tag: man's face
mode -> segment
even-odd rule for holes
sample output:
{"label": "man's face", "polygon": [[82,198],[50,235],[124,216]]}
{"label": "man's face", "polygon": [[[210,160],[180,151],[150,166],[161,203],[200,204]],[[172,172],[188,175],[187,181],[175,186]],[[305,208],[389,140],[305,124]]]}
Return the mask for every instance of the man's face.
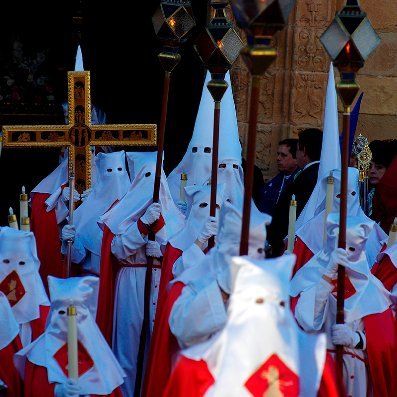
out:
{"label": "man's face", "polygon": [[386,171],[386,167],[380,164],[371,161],[369,173],[369,180],[370,184],[374,185],[378,184],[381,179],[385,173]]}
{"label": "man's face", "polygon": [[277,162],[278,170],[286,174],[290,174],[296,169],[297,165],[297,159],[294,159],[291,154],[288,146],[286,145],[279,145],[277,152]]}

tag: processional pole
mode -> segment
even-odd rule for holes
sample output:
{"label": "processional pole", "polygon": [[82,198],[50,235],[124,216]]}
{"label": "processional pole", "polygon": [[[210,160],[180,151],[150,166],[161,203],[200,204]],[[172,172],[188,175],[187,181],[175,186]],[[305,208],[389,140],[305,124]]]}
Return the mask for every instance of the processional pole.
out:
{"label": "processional pole", "polygon": [[[337,12],[334,20],[320,38],[323,45],[340,73],[340,80],[335,86],[343,105],[343,128],[342,133],[343,139],[341,157],[341,185],[340,218],[338,248],[346,248],[346,231],[349,149],[349,139],[351,107],[360,88],[355,80],[356,74],[360,68],[364,66],[364,62],[380,42],[380,38],[374,30],[365,12],[361,10],[357,0],[347,0],[346,4],[341,11]],[[339,264],[337,283],[337,305],[336,324],[344,324],[345,268]],[[336,362],[339,379],[343,381],[343,345],[336,345]]]}
{"label": "processional pole", "polygon": [[[68,223],[69,225],[73,225],[74,212],[75,207],[74,202],[75,178],[74,171],[74,167],[72,165],[72,170],[69,171],[69,212]],[[71,265],[72,261],[71,259],[72,255],[72,251],[73,239],[68,239],[67,242],[66,268],[66,278],[69,278],[71,274]]]}
{"label": "processional pole", "polygon": [[[163,92],[161,114],[160,122],[157,139],[157,150],[156,167],[153,194],[153,202],[158,204],[160,190],[163,153],[164,147],[164,142],[168,105],[168,101],[171,73],[182,58],[178,52],[180,44],[186,41],[189,33],[195,26],[195,22],[190,1],[188,0],[163,0],[154,14],[152,20],[155,32],[163,45],[162,51],[158,56],[160,63],[163,68],[165,73],[163,87]],[[139,397],[141,388],[143,372],[145,347],[150,316],[150,296],[152,280],[152,274],[153,258],[148,257],[144,291],[144,316],[141,329],[140,340],[137,364],[137,371],[135,385],[134,396]],[[149,233],[148,239],[154,241],[155,239],[155,233]]]}
{"label": "processional pole", "polygon": [[[75,53],[76,55],[75,66],[76,70],[77,52],[77,47],[81,44],[82,40],[82,31],[84,26],[83,5],[84,1],[82,0],[78,4],[76,3],[73,10],[72,21],[72,40],[75,45],[76,49]],[[68,167],[69,173],[68,177],[69,181],[69,204],[68,202],[69,209],[68,224],[73,226],[74,216],[74,212],[76,205],[74,201],[75,181],[75,168],[74,163],[71,159],[70,152],[69,153],[68,160],[69,165]],[[66,278],[71,277],[72,253],[73,239],[69,239],[67,242],[66,267]],[[70,115],[70,109],[68,109],[68,115]],[[69,147],[69,152],[71,149]],[[73,119],[73,123],[75,122]]]}
{"label": "processional pole", "polygon": [[[212,155],[211,185],[210,208],[210,216],[216,216],[217,177],[218,169],[219,138],[220,126],[220,115],[221,101],[228,87],[228,83],[225,80],[225,75],[237,58],[242,47],[243,43],[232,23],[227,17],[225,8],[229,2],[228,0],[211,0],[210,5],[212,9],[211,17],[206,28],[199,36],[196,43],[195,48],[205,66],[211,72],[211,80],[208,82],[207,87],[214,101],[214,115],[213,132]],[[208,240],[208,248],[211,249],[214,245],[214,235]]]}
{"label": "processional pole", "polygon": [[232,8],[238,24],[247,33],[247,45],[242,49],[241,54],[252,76],[248,132],[246,158],[246,168],[244,172],[244,191],[243,214],[240,247],[240,255],[244,255],[248,254],[249,231],[251,210],[254,170],[256,154],[256,137],[258,113],[258,109],[260,94],[260,81],[261,77],[275,59],[277,55],[276,49],[271,45],[272,37],[285,26],[290,12],[294,6],[295,0],[284,1],[276,0],[232,0]]}

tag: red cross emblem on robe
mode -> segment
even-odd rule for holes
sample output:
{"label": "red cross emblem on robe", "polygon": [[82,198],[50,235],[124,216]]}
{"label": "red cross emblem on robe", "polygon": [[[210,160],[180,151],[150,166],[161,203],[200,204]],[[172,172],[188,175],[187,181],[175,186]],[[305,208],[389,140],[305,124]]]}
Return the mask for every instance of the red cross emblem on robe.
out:
{"label": "red cross emblem on robe", "polygon": [[[356,292],[356,291],[348,276],[346,274],[345,277],[345,290],[344,299],[347,299],[354,295]],[[337,279],[335,280],[333,280],[332,283],[334,285],[334,289],[332,290],[332,294],[336,299],[337,297]]]}
{"label": "red cross emblem on robe", "polygon": [[273,354],[262,364],[246,382],[244,386],[255,397],[298,397],[300,388],[299,385],[299,377],[275,354]]}
{"label": "red cross emblem on robe", "polygon": [[25,289],[17,272],[14,269],[0,284],[0,291],[4,293],[7,298],[9,302],[11,307],[12,307],[20,301],[26,293]]}
{"label": "red cross emblem on robe", "polygon": [[[78,345],[78,375],[79,377],[91,369],[95,365],[91,357],[83,345],[82,345],[79,340]],[[67,378],[69,376],[68,371],[68,346],[66,342],[54,355],[54,358],[57,362],[61,368]]]}

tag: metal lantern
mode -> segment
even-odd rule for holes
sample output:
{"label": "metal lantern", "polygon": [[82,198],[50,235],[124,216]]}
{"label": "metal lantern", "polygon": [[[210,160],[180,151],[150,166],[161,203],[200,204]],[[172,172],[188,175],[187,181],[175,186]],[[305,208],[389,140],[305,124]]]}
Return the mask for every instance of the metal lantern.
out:
{"label": "metal lantern", "polygon": [[279,30],[283,29],[290,13],[295,4],[295,0],[253,0],[249,1],[245,0],[233,0],[232,5],[233,11],[239,27],[240,27],[246,31],[247,35],[263,34],[272,36]]}
{"label": "metal lantern", "polygon": [[[232,23],[227,17],[225,8],[228,4],[228,1],[222,0],[211,0],[212,14],[209,23],[202,33],[198,37],[195,46],[196,51],[204,64],[211,74],[211,80],[208,82],[207,87],[214,101],[214,116],[213,131],[212,154],[211,188],[210,209],[210,215],[215,217],[216,211],[216,201],[219,143],[220,113],[220,105],[222,98],[228,87],[228,83],[225,80],[225,75],[239,55],[244,44]],[[210,249],[214,246],[214,238],[212,237],[207,244]]]}
{"label": "metal lantern", "polygon": [[254,169],[256,153],[256,139],[259,99],[260,97],[260,83],[261,77],[275,59],[277,55],[277,51],[272,45],[272,37],[286,25],[289,14],[295,4],[295,0],[232,0],[232,7],[237,23],[247,33],[247,44],[240,53],[252,76],[248,131],[246,157],[247,161],[244,176],[244,196],[242,225],[240,247],[240,255],[244,255],[248,254],[248,242],[253,185]]}
{"label": "metal lantern", "polygon": [[190,1],[186,0],[165,0],[167,1],[162,1],[154,14],[152,20],[155,32],[158,37],[164,44],[173,47],[186,40],[190,31],[195,27],[195,22]]}
{"label": "metal lantern", "polygon": [[227,17],[225,11],[228,1],[211,1],[212,13],[212,17],[208,25],[205,29],[198,37],[195,47],[201,59],[211,74],[219,74],[221,78],[224,78],[225,74],[238,57],[244,44],[232,23]]}
{"label": "metal lantern", "polygon": [[320,40],[333,62],[340,72],[351,72],[356,73],[359,69],[363,67],[365,61],[380,43],[380,38],[373,28],[365,12],[361,10],[357,0],[352,1],[348,1],[344,8],[336,14],[335,18],[329,27],[321,36]]}
{"label": "metal lantern", "polygon": [[[158,204],[160,190],[165,133],[168,108],[168,102],[171,74],[176,65],[180,62],[181,56],[178,52],[180,44],[184,42],[188,39],[189,34],[195,26],[195,23],[190,0],[161,0],[159,5],[152,18],[153,27],[157,36],[162,43],[163,47],[162,51],[158,55],[159,61],[165,72],[163,84],[163,92],[160,123],[157,138],[157,148],[156,167],[153,191],[153,202]],[[145,275],[143,319],[141,328],[137,362],[134,396],[141,397],[141,388],[144,370],[146,339],[150,322],[150,287],[152,283],[152,272],[153,258],[148,256],[148,268]],[[155,234],[151,232],[148,237],[150,241],[155,241]]]}
{"label": "metal lantern", "polygon": [[[360,88],[355,79],[357,71],[364,66],[364,62],[379,44],[380,38],[374,30],[365,13],[361,9],[357,0],[347,0],[346,5],[337,13],[335,18],[329,27],[322,35],[320,40],[340,73],[340,80],[336,85],[337,92],[344,106],[342,134],[343,138],[341,154],[341,185],[338,248],[346,249],[347,200],[348,186],[349,144],[350,118],[351,106]],[[337,302],[336,323],[344,324],[345,267],[338,265],[337,292]],[[343,345],[336,345],[336,362],[338,377],[343,380]],[[368,167],[369,159],[369,152],[365,149],[361,159]]]}
{"label": "metal lantern", "polygon": [[246,32],[248,44],[242,51],[242,57],[252,75],[262,75],[274,60],[277,54],[276,49],[272,47],[271,41],[276,32],[282,29],[287,22],[288,17],[295,4],[295,0],[232,0],[232,8],[238,25]]}

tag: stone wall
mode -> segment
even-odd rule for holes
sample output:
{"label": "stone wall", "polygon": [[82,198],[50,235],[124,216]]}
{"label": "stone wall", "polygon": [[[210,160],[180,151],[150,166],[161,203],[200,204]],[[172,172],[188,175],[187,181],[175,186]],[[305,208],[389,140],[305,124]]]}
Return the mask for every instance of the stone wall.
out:
{"label": "stone wall", "polygon": [[[274,37],[278,54],[277,58],[262,78],[258,121],[257,152],[256,163],[262,171],[266,180],[277,173],[275,158],[278,140],[288,137],[296,137],[298,132],[308,127],[317,127],[322,128],[327,78],[330,60],[319,39],[334,17],[336,12],[346,3],[341,0],[297,0],[295,8],[290,16],[288,26]],[[373,26],[381,38],[381,43],[357,75],[357,81],[364,92],[357,131],[371,139],[397,138],[397,0],[363,0],[360,5],[366,12]],[[245,149],[246,136],[248,128],[250,86],[250,75],[240,57],[232,68],[232,79],[241,139]],[[338,70],[334,74],[338,79]]]}

